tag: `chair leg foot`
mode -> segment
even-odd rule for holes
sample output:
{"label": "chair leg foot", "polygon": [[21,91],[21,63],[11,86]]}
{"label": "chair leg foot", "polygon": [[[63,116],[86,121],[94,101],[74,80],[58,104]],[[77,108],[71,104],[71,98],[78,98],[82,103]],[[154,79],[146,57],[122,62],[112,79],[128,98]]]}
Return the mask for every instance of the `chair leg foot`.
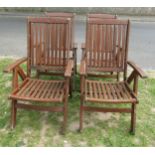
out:
{"label": "chair leg foot", "polygon": [[66,135],[64,134],[66,133],[64,127],[61,128],[59,133],[62,135]]}
{"label": "chair leg foot", "polygon": [[129,130],[131,131],[129,131],[131,135],[135,135],[135,131]]}
{"label": "chair leg foot", "polygon": [[83,130],[79,128],[77,131],[80,133],[82,133]]}
{"label": "chair leg foot", "polygon": [[16,105],[17,101],[16,100],[12,100],[11,107],[11,129],[14,129],[16,124],[16,116],[17,110]]}
{"label": "chair leg foot", "polygon": [[131,113],[131,124],[130,133],[133,135],[135,135],[135,131],[136,121],[136,104],[132,103],[132,107],[130,108],[132,108]]}

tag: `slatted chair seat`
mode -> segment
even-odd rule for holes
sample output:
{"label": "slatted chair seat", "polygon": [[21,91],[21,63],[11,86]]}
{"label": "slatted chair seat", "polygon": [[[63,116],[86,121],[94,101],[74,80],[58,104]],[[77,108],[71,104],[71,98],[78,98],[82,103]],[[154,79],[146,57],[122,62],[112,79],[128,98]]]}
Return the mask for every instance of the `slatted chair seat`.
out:
{"label": "slatted chair seat", "polygon": [[44,102],[61,102],[63,101],[64,93],[64,85],[65,81],[63,80],[46,80],[34,79],[26,78],[20,87],[11,94],[10,98],[15,99],[31,101]]}
{"label": "slatted chair seat", "polygon": [[85,95],[85,100],[96,103],[94,102],[114,103],[134,103],[138,102],[137,99],[131,90],[125,82],[117,82],[113,83],[109,82],[110,83],[106,82],[106,83],[101,81],[87,80],[86,81],[86,85],[85,90],[86,94]]}

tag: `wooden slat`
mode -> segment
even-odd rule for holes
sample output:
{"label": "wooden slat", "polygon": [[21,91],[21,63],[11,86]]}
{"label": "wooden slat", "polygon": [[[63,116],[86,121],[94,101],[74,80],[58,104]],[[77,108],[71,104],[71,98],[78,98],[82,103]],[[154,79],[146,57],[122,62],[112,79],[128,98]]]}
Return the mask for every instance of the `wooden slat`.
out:
{"label": "wooden slat", "polygon": [[131,97],[131,95],[125,86],[124,83],[121,83],[121,85],[128,99],[132,98]]}
{"label": "wooden slat", "polygon": [[117,95],[117,99],[122,99],[122,95],[121,97],[120,92],[118,88],[117,88],[115,84],[112,84],[115,91]]}
{"label": "wooden slat", "polygon": [[98,92],[98,94],[99,98],[103,98],[102,91],[99,83],[96,83],[97,88]]}
{"label": "wooden slat", "polygon": [[51,83],[49,85],[49,89],[47,93],[45,94],[45,98],[49,98],[51,95],[51,90],[53,89],[54,85],[55,84]]}
{"label": "wooden slat", "polygon": [[118,99],[118,97],[116,95],[115,90],[112,84],[109,83],[108,85],[110,88],[111,94],[113,98],[114,99]]}
{"label": "wooden slat", "polygon": [[34,97],[41,98],[42,98],[42,94],[43,96],[45,91],[46,93],[47,91],[46,87],[50,84],[49,83],[47,80],[39,90],[36,96]]}
{"label": "wooden slat", "polygon": [[29,87],[25,88],[25,92],[21,95],[23,96],[30,96],[36,91],[36,87],[39,85],[39,81],[32,80],[34,81],[29,85],[27,86]]}
{"label": "wooden slat", "polygon": [[103,66],[108,67],[108,41],[109,43],[108,36],[108,26],[106,24],[105,30],[106,28],[105,33],[105,65]]}
{"label": "wooden slat", "polygon": [[46,94],[47,94],[50,88],[50,82],[48,80],[42,89],[42,91],[40,91],[40,96],[39,94],[40,98],[42,98],[43,99],[45,95]]}
{"label": "wooden slat", "polygon": [[28,78],[28,82],[22,87],[21,88],[19,92],[17,92],[17,95],[21,96],[24,92],[25,94],[25,89],[30,85],[31,86],[33,82],[34,81],[30,81]]}
{"label": "wooden slat", "polygon": [[63,93],[63,84],[62,83],[58,83],[57,89],[62,91],[57,91],[55,97],[56,98],[62,97]]}
{"label": "wooden slat", "polygon": [[121,86],[117,83],[116,85],[122,97],[122,99],[126,99],[126,95],[125,95],[123,90]]}
{"label": "wooden slat", "polygon": [[51,93],[50,98],[55,98],[55,96],[57,89],[58,83],[54,83],[54,85],[51,91]]}
{"label": "wooden slat", "polygon": [[40,93],[39,92],[44,90],[42,90],[43,88],[45,83],[43,81],[39,81],[39,83],[36,87],[35,91],[32,95],[33,98],[39,98]]}
{"label": "wooden slat", "polygon": [[93,98],[93,90],[91,82],[89,82],[90,90],[90,97]]}

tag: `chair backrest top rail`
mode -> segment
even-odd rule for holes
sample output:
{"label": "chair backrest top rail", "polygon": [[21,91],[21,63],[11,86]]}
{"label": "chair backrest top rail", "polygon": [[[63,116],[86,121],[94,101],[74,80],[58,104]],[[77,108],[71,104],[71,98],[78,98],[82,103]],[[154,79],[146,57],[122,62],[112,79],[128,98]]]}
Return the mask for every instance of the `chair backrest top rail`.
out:
{"label": "chair backrest top rail", "polygon": [[61,12],[45,12],[45,16],[46,15],[50,17],[66,17],[73,18],[75,15],[75,13]]}
{"label": "chair backrest top rail", "polygon": [[93,14],[88,14],[87,17],[90,18],[94,18],[107,19],[116,19],[118,17],[115,15],[109,14],[95,13],[91,13]]}
{"label": "chair backrest top rail", "polygon": [[56,18],[55,16],[55,18],[45,17],[28,17],[28,22],[31,23],[44,23],[49,24],[47,23],[51,24],[49,23],[54,24],[58,24],[56,23],[63,24],[67,24],[69,20],[70,22],[70,19],[69,18],[65,19]]}
{"label": "chair backrest top rail", "polygon": [[93,19],[89,18],[88,20],[88,24],[93,24],[100,25],[104,24],[105,25],[127,25],[129,22],[129,20],[125,20],[113,19],[97,19],[91,18]]}

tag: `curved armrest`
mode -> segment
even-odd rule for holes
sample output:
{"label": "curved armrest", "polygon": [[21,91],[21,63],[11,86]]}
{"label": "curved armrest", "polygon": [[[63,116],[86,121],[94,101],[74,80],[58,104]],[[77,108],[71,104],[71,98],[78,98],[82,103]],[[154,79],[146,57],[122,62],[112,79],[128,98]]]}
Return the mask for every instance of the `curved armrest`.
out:
{"label": "curved armrest", "polygon": [[66,67],[64,75],[66,77],[71,77],[73,68],[74,66],[74,61],[71,59],[69,59],[69,60]]}
{"label": "curved armrest", "polygon": [[80,70],[80,75],[86,75],[87,74],[86,71],[86,61],[84,60],[81,61]]}
{"label": "curved armrest", "polygon": [[24,58],[19,59],[12,64],[8,65],[8,67],[6,67],[3,71],[3,72],[8,73],[10,72],[15,68],[26,61],[27,61],[27,58],[24,57]]}
{"label": "curved armrest", "polygon": [[137,66],[133,61],[127,61],[127,62],[134,70],[134,72],[135,70],[137,74],[142,78],[147,78],[147,76],[142,69]]}

